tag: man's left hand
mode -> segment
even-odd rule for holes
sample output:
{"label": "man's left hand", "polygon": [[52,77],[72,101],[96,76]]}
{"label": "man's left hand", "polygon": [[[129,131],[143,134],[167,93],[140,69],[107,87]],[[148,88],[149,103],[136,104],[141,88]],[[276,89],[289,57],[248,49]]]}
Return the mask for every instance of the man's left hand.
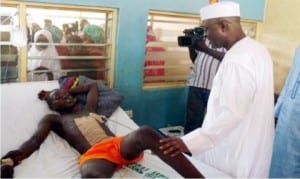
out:
{"label": "man's left hand", "polygon": [[184,152],[185,153],[190,153],[187,147],[181,139],[173,136],[167,136],[169,137],[160,140],[160,146],[159,148],[164,154],[169,155],[172,157],[174,157]]}

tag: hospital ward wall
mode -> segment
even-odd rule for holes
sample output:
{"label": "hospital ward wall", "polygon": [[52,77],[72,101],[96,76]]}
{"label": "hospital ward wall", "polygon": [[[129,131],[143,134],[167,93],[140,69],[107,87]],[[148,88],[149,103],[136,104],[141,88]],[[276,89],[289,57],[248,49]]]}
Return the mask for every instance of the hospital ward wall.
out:
{"label": "hospital ward wall", "polygon": [[[151,10],[167,12],[174,12],[194,14],[199,14],[199,9],[210,2],[207,0],[83,0],[32,0],[27,2],[32,2],[58,4],[86,6],[116,8],[118,9],[118,15],[115,56],[115,74],[114,85],[115,89],[124,95],[125,99],[121,107],[125,110],[133,110],[133,118],[138,125],[149,125],[156,128],[164,127],[168,125],[183,125],[186,111],[187,87],[148,89],[143,89],[143,79],[147,22],[148,13]],[[252,20],[262,21],[264,17],[265,0],[235,0],[241,4],[242,18]]]}
{"label": "hospital ward wall", "polygon": [[300,1],[298,0],[267,0],[266,3],[265,18],[262,24],[261,29],[262,30],[259,39],[270,50],[272,58],[274,62],[275,91],[278,95],[283,87],[288,74],[293,63],[295,51],[297,46],[300,45]]}

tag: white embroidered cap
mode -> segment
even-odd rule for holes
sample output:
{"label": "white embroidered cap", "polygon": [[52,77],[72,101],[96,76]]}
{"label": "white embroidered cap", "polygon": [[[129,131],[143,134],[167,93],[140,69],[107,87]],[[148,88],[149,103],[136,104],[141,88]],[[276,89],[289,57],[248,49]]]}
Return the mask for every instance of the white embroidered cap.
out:
{"label": "white embroidered cap", "polygon": [[211,4],[202,8],[201,7],[200,13],[201,19],[204,20],[211,19],[215,18],[224,17],[240,16],[240,7],[238,3],[229,1],[225,1],[223,2],[222,2]]}

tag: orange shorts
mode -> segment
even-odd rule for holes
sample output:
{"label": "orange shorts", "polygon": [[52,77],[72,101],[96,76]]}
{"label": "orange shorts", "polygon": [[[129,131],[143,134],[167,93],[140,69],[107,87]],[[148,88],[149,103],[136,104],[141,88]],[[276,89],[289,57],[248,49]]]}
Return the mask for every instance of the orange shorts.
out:
{"label": "orange shorts", "polygon": [[118,168],[124,165],[135,163],[143,159],[143,153],[138,157],[135,159],[130,161],[123,158],[123,157],[120,150],[121,142],[123,140],[124,136],[120,137],[115,137],[96,144],[80,157],[80,166],[81,166],[86,162],[89,160],[94,159],[104,159],[114,163],[118,165]]}

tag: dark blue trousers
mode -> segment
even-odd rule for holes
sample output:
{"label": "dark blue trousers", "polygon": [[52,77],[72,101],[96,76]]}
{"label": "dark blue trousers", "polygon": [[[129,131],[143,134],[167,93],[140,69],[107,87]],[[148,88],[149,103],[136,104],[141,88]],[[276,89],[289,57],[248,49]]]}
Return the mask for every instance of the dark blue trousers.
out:
{"label": "dark blue trousers", "polygon": [[202,88],[194,87],[190,86],[189,89],[188,93],[187,106],[187,111],[185,124],[184,129],[184,134],[186,134],[199,127],[201,127],[203,122],[206,111],[207,103],[208,103],[208,99],[210,92],[210,90]]}

